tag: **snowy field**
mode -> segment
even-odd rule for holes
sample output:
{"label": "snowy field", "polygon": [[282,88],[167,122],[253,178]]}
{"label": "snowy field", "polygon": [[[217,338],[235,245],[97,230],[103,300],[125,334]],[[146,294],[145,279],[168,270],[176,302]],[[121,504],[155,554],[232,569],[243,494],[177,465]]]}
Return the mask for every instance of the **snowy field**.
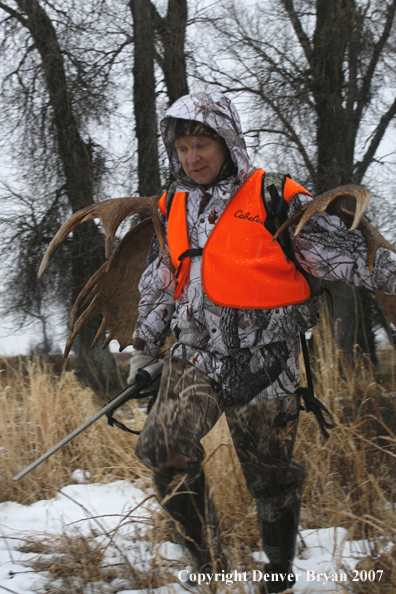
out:
{"label": "snowy field", "polygon": [[[147,520],[157,504],[151,490],[144,491],[137,485],[124,480],[106,484],[80,484],[84,479],[80,470],[73,474],[77,483],[63,488],[55,499],[40,501],[29,506],[8,502],[0,504],[0,591],[21,594],[28,594],[42,591],[51,592],[48,588],[49,574],[33,572],[28,564],[39,554],[17,550],[33,538],[48,544],[57,536],[78,534],[89,535],[93,533],[99,544],[106,544],[105,560],[107,565],[123,563],[126,558],[134,569],[147,572],[154,555],[160,555],[171,569],[175,579],[165,586],[150,591],[160,594],[176,594],[187,590],[198,594],[203,589],[198,586],[193,588],[185,583],[186,576],[191,574],[192,569],[187,566],[180,546],[169,542],[155,547],[145,540]],[[299,576],[294,592],[314,593],[325,592],[342,592],[341,579],[351,580],[354,576],[345,574],[345,568],[353,570],[359,557],[367,551],[367,542],[348,541],[348,532],[344,529],[301,530],[300,555],[295,559],[294,570]],[[228,584],[222,582],[220,592],[241,592],[234,581],[243,582],[243,591],[254,593],[265,557],[262,552],[252,554],[252,573],[243,574],[239,568],[231,568],[232,576],[218,576],[228,580]],[[95,594],[99,592],[119,592],[123,594],[143,593],[149,590],[131,590],[128,582],[122,583],[118,577],[110,583],[94,582],[85,587],[84,594]],[[195,581],[203,581],[203,576],[195,576]],[[357,579],[370,577],[358,574]],[[376,574],[375,581],[381,577]]]}

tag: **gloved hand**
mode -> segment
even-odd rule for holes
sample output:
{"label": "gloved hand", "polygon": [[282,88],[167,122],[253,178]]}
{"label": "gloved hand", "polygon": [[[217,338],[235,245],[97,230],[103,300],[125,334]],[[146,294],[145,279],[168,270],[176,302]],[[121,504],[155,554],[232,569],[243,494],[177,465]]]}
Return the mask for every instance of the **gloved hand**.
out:
{"label": "gloved hand", "polygon": [[135,377],[139,369],[151,361],[153,358],[152,356],[143,354],[142,351],[136,350],[132,350],[132,356],[130,361],[130,365],[129,374],[127,380],[127,384],[133,384],[135,381]]}

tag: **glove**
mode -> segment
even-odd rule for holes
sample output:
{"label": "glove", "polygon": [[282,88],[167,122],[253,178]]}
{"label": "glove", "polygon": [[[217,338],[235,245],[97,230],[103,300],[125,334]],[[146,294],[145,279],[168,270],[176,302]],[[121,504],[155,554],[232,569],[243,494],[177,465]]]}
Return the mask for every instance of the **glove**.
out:
{"label": "glove", "polygon": [[140,350],[132,350],[132,357],[130,361],[129,376],[128,374],[127,383],[131,384],[135,383],[135,378],[137,373],[139,369],[143,367],[153,359],[153,356],[143,354]]}

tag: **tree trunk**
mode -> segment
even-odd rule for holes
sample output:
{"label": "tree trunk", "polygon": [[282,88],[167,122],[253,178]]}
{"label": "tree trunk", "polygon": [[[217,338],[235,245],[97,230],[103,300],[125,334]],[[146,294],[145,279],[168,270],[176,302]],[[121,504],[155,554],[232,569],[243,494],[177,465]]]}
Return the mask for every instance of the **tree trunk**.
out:
{"label": "tree trunk", "polygon": [[[334,187],[353,182],[354,164],[354,151],[357,130],[353,108],[354,102],[345,102],[345,90],[344,63],[348,41],[351,45],[356,25],[354,0],[317,0],[317,17],[314,41],[313,91],[317,116],[317,176],[315,182],[316,193],[319,194]],[[365,351],[369,350],[371,357],[375,359],[374,341],[368,308],[364,308],[366,316],[361,318],[362,309],[358,305],[366,302],[357,296],[362,294],[338,281],[328,285],[333,301],[333,321],[338,325],[336,334],[339,345],[351,360],[356,343]]]}
{"label": "tree trunk", "polygon": [[129,4],[133,18],[134,46],[134,65],[133,69],[134,85],[134,107],[136,126],[136,135],[138,143],[138,169],[139,189],[140,196],[148,196],[158,194],[161,187],[159,169],[157,135],[156,96],[154,68],[154,35],[151,18],[150,0],[130,0]]}
{"label": "tree trunk", "polygon": [[151,7],[154,26],[161,39],[163,50],[163,59],[159,62],[163,72],[170,105],[182,96],[189,93],[187,78],[185,50],[185,37],[187,21],[187,0],[169,0],[166,18],[162,18],[158,13],[151,2]]}
{"label": "tree trunk", "polygon": [[375,347],[375,338],[372,325],[372,314],[368,292],[364,287],[354,288],[350,288],[341,281],[337,281],[328,284],[332,300],[332,306],[331,310],[333,323],[334,335],[339,345],[348,359],[352,364],[355,345],[358,345],[360,350],[369,354],[373,364],[377,362]]}
{"label": "tree trunk", "polygon": [[354,155],[354,141],[353,134],[345,134],[353,114],[345,108],[344,91],[345,84],[344,75],[344,61],[348,40],[352,33],[353,27],[352,9],[350,5],[354,0],[317,0],[317,19],[313,42],[314,47],[313,91],[317,116],[317,178],[315,182],[315,189],[318,194],[333,187],[351,182],[353,177]]}
{"label": "tree trunk", "polygon": [[371,359],[374,364],[378,363],[375,346],[374,322],[375,312],[373,304],[373,295],[369,293],[369,291],[363,287],[359,287],[354,291],[356,292],[358,312],[358,326],[356,343],[367,353],[370,354]]}
{"label": "tree trunk", "polygon": [[[43,71],[53,113],[59,156],[63,168],[67,196],[73,213],[93,203],[93,170],[88,148],[82,139],[75,118],[62,55],[54,28],[50,19],[37,0],[17,0],[18,7],[27,16],[23,23],[28,29],[41,56]],[[73,303],[86,282],[104,261],[104,240],[95,224],[91,221],[76,229],[73,234],[72,278],[71,299]],[[108,387],[116,387],[115,363],[113,358],[99,348],[92,351],[92,335],[99,324],[95,324],[80,334],[77,347],[79,355],[79,373],[94,388],[104,390]]]}

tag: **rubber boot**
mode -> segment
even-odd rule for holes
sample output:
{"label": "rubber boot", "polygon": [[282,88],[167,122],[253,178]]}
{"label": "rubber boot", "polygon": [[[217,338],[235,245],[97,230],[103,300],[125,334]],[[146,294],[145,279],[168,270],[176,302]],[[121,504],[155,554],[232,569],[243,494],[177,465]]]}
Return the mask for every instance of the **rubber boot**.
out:
{"label": "rubber boot", "polygon": [[[163,506],[172,517],[182,528],[183,534],[181,534],[180,526],[175,526],[175,532],[179,541],[189,554],[197,571],[202,572],[206,570],[211,571],[212,562],[207,539],[208,523],[212,530],[216,532],[215,518],[214,513],[210,513],[210,505],[205,496],[205,477],[203,471],[196,477],[192,478],[187,476],[185,481],[180,484],[176,491],[173,490],[183,475],[178,473],[167,476],[161,475],[154,475],[154,480],[159,497]],[[166,501],[162,503],[171,493],[172,494]]]}
{"label": "rubber boot", "polygon": [[264,573],[271,574],[270,581],[264,581],[261,585],[261,592],[268,594],[283,592],[291,588],[295,582],[295,578],[292,569],[293,560],[295,556],[299,522],[301,502],[297,501],[292,508],[287,511],[279,518],[275,521],[270,523],[263,520],[260,516],[260,500],[257,504],[259,519],[260,535],[262,540],[263,548],[268,557],[270,562],[264,565]]}

